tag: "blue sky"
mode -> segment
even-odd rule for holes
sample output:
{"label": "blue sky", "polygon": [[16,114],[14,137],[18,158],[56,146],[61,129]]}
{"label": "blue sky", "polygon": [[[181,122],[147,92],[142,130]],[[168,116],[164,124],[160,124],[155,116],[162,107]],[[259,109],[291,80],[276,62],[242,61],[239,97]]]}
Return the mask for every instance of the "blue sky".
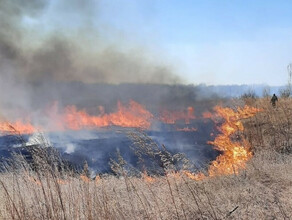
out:
{"label": "blue sky", "polygon": [[185,79],[185,83],[230,84],[256,84],[285,85],[288,77],[287,66],[292,60],[292,2],[288,0],[273,1],[269,0],[262,1],[254,0],[195,0],[191,1],[167,0],[123,0],[101,0],[97,1],[89,0],[92,4],[87,7],[80,7],[80,11],[84,12],[81,17],[77,9],[71,10],[60,6],[60,1],[55,0],[44,14],[40,20],[40,24],[49,28],[56,26],[63,26],[66,30],[85,23],[90,27],[98,29],[102,36],[110,42],[125,45],[124,48],[142,48],[154,59],[172,67],[178,75]]}

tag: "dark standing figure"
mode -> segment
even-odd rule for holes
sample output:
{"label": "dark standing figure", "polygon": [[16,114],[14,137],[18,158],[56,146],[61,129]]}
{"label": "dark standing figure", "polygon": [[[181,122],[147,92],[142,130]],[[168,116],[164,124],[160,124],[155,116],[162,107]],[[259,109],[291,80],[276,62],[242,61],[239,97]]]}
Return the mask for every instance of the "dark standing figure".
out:
{"label": "dark standing figure", "polygon": [[274,94],[273,95],[271,99],[271,102],[273,107],[276,107],[276,103],[278,100],[277,96]]}

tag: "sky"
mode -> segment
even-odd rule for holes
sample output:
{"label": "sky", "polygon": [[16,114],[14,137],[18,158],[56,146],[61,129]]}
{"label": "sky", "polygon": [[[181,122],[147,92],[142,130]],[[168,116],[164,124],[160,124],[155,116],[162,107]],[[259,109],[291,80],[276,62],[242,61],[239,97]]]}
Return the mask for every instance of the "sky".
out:
{"label": "sky", "polygon": [[86,0],[92,4],[83,7],[82,0],[77,9],[70,10],[67,3],[63,8],[60,0],[53,0],[37,21],[25,17],[24,25],[42,27],[43,31],[61,27],[65,30],[72,30],[81,25],[87,24],[85,32],[91,29],[98,29],[99,33],[95,37],[101,37],[105,39],[106,44],[114,44],[125,50],[140,49],[154,60],[170,67],[187,84],[197,84],[204,83],[210,85],[245,84],[251,84],[286,85],[288,78],[287,66],[292,60],[292,2],[288,0],[273,1],[269,0],[186,0],[182,1],[174,0]]}

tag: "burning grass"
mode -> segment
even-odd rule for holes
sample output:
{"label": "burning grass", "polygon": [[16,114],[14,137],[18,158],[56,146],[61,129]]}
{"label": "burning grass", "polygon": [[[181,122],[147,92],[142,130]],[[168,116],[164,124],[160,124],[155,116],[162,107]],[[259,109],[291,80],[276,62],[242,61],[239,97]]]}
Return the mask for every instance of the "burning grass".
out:
{"label": "burning grass", "polygon": [[112,113],[105,114],[103,106],[99,106],[100,108],[100,115],[89,115],[85,109],[81,110],[77,110],[76,106],[66,106],[61,112],[58,107],[58,103],[54,102],[52,106],[44,111],[47,113],[45,114],[54,124],[53,128],[44,128],[41,126],[36,126],[32,124],[29,120],[24,121],[20,119],[16,121],[12,122],[4,121],[0,120],[0,132],[4,133],[17,134],[31,134],[37,131],[60,131],[71,130],[94,129],[105,127],[114,126],[147,129],[151,126],[151,122],[153,115],[147,110],[143,106],[136,102],[131,100],[127,107],[120,102],[117,103],[117,111]]}
{"label": "burning grass", "polygon": [[[142,136],[133,136],[139,147],[135,149],[139,155],[146,151],[149,157],[160,158],[164,175],[150,175],[146,170],[137,172],[133,175],[127,167],[126,162],[120,157],[111,163],[116,175],[106,175],[98,176],[94,179],[89,178],[86,168],[79,174],[67,168],[57,155],[51,156],[42,148],[35,152],[33,166],[20,156],[1,174],[0,185],[0,196],[2,202],[0,206],[0,218],[7,219],[287,219],[291,218],[292,208],[292,172],[292,157],[290,153],[290,108],[291,100],[283,100],[276,109],[270,107],[267,100],[258,100],[255,104],[258,109],[264,109],[255,116],[249,117],[259,110],[241,108],[236,111],[221,108],[217,111],[222,116],[227,113],[225,120],[221,127],[221,134],[212,142],[222,153],[218,159],[210,164],[209,171],[195,174],[189,169],[186,159],[181,155],[170,155],[165,149],[161,149]],[[178,170],[172,161],[182,161],[182,165]]]}

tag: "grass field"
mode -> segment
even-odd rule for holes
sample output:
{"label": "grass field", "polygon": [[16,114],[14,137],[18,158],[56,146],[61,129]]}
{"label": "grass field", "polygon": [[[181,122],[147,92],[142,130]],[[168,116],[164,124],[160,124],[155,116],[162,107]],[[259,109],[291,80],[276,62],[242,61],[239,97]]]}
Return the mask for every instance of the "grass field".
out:
{"label": "grass field", "polygon": [[0,174],[0,219],[288,219],[292,218],[292,149],[291,145],[292,137],[292,99],[280,99],[276,109],[271,106],[268,99],[259,99],[257,100],[245,100],[249,104],[263,110],[253,117],[242,120],[244,128],[240,135],[246,139],[250,145],[253,156],[246,164],[246,168],[241,170],[236,174],[207,177],[200,180],[194,180],[183,170],[176,172],[169,167],[165,168],[165,175],[151,177],[144,173],[139,176],[133,176],[125,169],[122,158],[112,164],[118,176],[106,175],[91,180],[86,175],[86,170],[80,175],[61,167],[57,157],[49,155],[43,150],[36,151],[34,157],[34,166],[29,165],[21,156],[16,156],[15,162],[7,167],[7,171]]}

